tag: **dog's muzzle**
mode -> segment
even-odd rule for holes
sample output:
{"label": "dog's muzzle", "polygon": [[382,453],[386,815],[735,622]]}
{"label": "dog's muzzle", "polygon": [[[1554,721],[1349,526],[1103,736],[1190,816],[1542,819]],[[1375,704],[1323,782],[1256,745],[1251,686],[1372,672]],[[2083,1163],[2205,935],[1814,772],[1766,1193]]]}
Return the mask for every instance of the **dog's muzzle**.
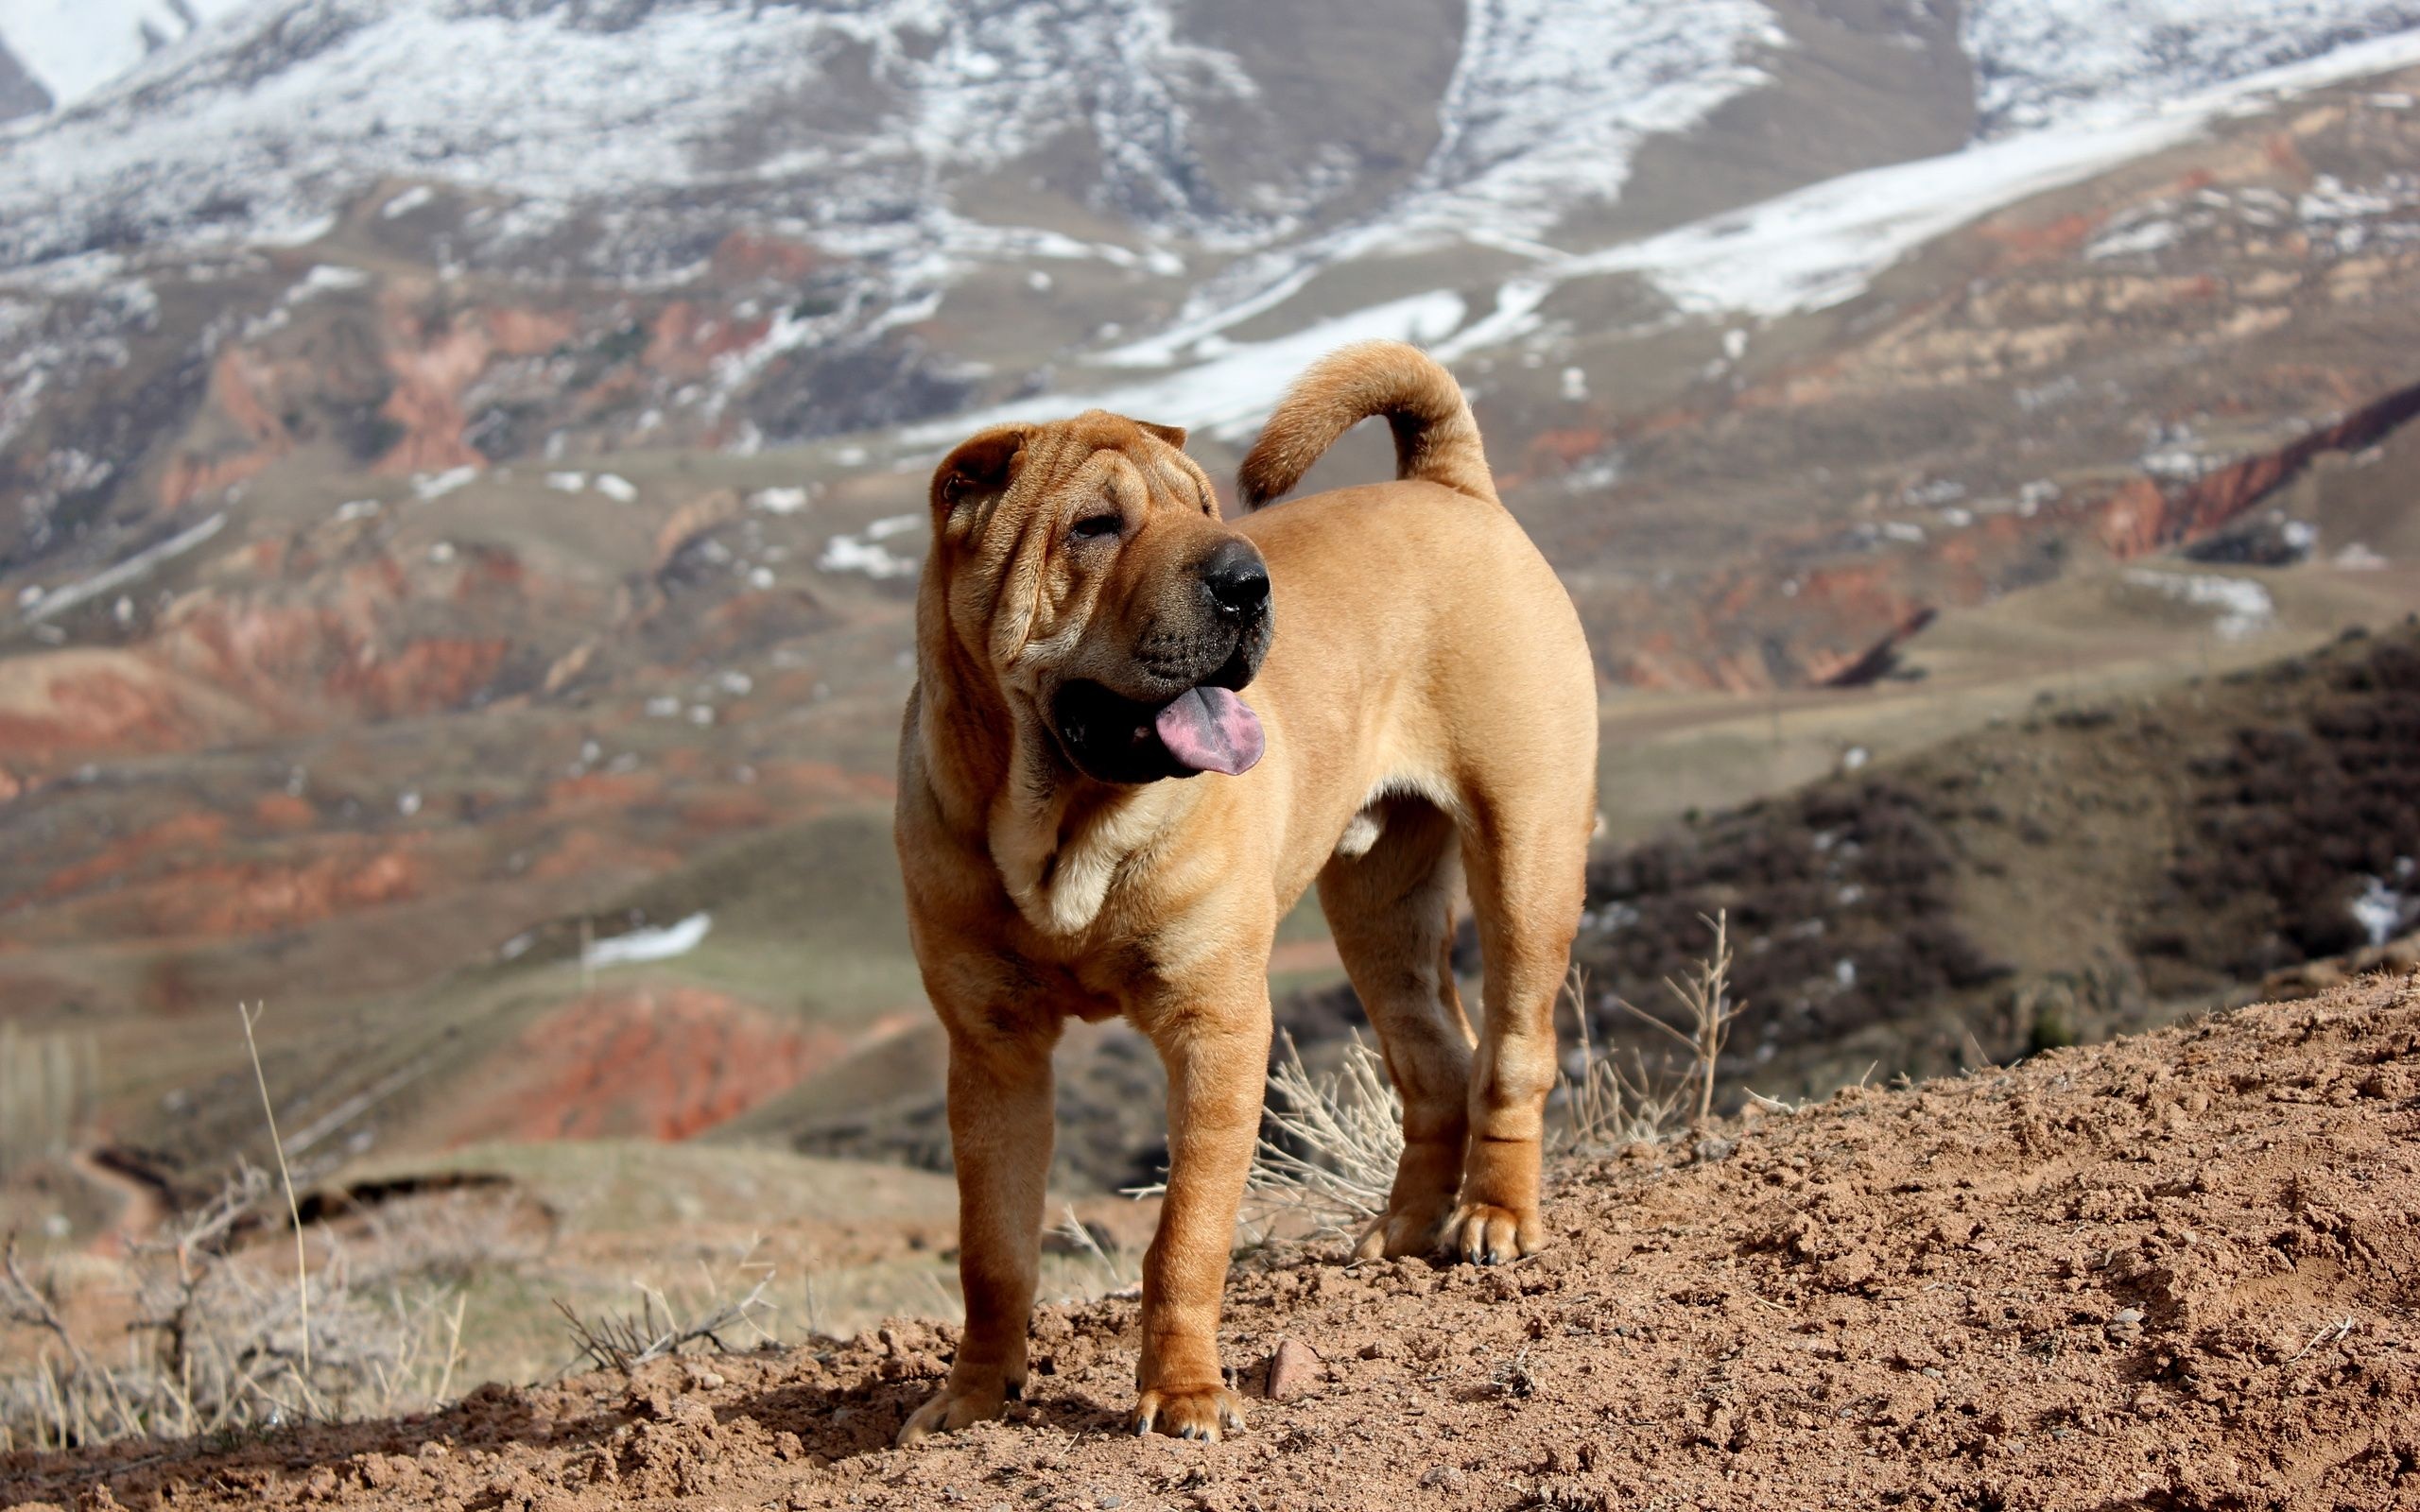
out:
{"label": "dog's muzzle", "polygon": [[1137,661],[1135,696],[1093,679],[1071,680],[1054,695],[1050,713],[1053,729],[1071,765],[1096,780],[1131,784],[1211,772],[1239,776],[1257,763],[1265,751],[1265,735],[1257,715],[1237,694],[1253,680],[1271,641],[1270,585],[1265,563],[1248,542],[1230,539],[1205,558],[1197,573],[1208,622],[1185,637],[1186,665],[1171,665],[1166,654]]}

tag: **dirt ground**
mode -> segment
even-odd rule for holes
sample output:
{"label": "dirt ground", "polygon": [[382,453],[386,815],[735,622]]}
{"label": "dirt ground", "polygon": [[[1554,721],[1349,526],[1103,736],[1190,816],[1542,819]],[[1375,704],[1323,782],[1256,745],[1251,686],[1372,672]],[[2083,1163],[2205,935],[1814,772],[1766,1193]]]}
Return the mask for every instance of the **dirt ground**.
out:
{"label": "dirt ground", "polygon": [[2109,1045],[2049,1053],[2017,1069],[1894,1090],[1850,1089],[1819,1107],[1763,1114],[1690,1142],[1564,1164],[1551,1178],[1548,1253],[1496,1270],[1401,1262],[1348,1267],[1316,1246],[1238,1259],[1224,1341],[1257,1399],[1247,1433],[1217,1446],[1127,1436],[1135,1304],[1115,1300],[1039,1315],[1032,1386],[1008,1420],[900,1452],[890,1435],[945,1367],[950,1332],[904,1321],[822,1350],[681,1360],[539,1389],[484,1386],[453,1409],[413,1420],[295,1427],[235,1443],[145,1444],[0,1463],[0,1503],[66,1507],[823,1508],[1317,1509],[1716,1507],[2420,1507],[2420,984],[2367,978],[2308,1003],[2253,1007]]}

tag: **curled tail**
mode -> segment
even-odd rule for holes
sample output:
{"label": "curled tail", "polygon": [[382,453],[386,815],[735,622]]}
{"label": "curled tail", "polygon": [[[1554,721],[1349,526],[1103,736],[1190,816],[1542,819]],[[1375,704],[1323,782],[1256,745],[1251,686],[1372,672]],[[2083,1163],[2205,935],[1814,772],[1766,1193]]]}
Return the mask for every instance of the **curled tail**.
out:
{"label": "curled tail", "polygon": [[1455,379],[1442,365],[1410,345],[1391,341],[1371,341],[1342,348],[1313,365],[1287,392],[1239,469],[1240,494],[1246,508],[1257,508],[1292,490],[1313,464],[1342,434],[1366,418],[1384,415],[1395,438],[1399,478],[1430,481],[1491,503],[1498,503],[1477,424]]}

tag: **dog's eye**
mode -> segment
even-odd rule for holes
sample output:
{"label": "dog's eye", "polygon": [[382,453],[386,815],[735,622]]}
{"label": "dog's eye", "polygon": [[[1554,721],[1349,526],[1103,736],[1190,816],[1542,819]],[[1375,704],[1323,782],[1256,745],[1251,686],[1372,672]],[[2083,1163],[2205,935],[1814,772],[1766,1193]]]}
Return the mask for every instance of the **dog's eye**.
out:
{"label": "dog's eye", "polygon": [[1116,536],[1122,529],[1122,517],[1115,512],[1105,512],[1079,519],[1070,529],[1070,539],[1081,541],[1100,540]]}

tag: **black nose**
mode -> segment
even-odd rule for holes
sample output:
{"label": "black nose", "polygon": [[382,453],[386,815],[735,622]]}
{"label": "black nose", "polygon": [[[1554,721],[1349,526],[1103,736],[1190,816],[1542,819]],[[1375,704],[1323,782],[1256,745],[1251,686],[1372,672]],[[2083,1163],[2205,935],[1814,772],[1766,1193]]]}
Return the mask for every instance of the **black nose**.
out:
{"label": "black nose", "polygon": [[1266,568],[1258,552],[1244,541],[1231,539],[1221,543],[1203,560],[1201,570],[1202,581],[1219,613],[1241,617],[1253,614],[1264,609],[1271,588]]}

